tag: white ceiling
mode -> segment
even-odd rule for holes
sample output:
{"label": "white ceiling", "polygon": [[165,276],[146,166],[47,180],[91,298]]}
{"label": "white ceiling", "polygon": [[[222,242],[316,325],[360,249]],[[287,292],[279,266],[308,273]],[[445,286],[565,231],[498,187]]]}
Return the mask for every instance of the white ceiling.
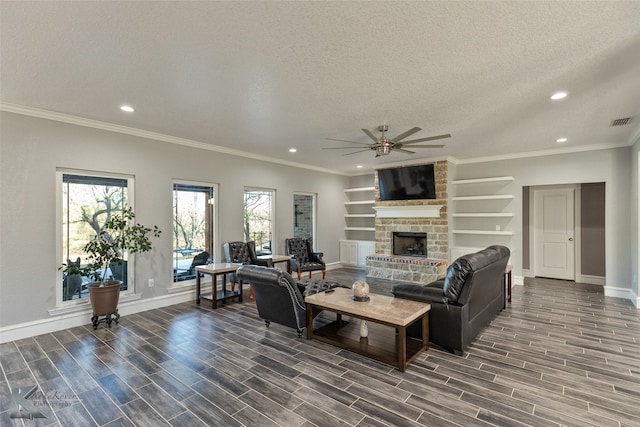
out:
{"label": "white ceiling", "polygon": [[[462,159],[546,150],[629,145],[640,131],[640,1],[524,2],[132,2],[0,2],[1,35],[1,99],[5,110],[12,104],[49,110],[346,173],[357,173],[356,164],[364,165],[364,172],[384,164],[450,156]],[[416,149],[416,155],[396,153],[376,159],[373,151],[343,157],[348,150],[321,150],[342,145],[325,137],[370,142],[361,127],[375,131],[379,124],[388,124],[390,138],[416,125],[424,129],[407,139],[450,133],[443,149]],[[635,117],[629,126],[608,127],[612,119]],[[559,102],[547,98],[557,90],[567,90],[569,97]],[[137,111],[129,115],[118,110],[121,104],[133,105]],[[564,145],[554,142],[561,136],[569,139]]]}

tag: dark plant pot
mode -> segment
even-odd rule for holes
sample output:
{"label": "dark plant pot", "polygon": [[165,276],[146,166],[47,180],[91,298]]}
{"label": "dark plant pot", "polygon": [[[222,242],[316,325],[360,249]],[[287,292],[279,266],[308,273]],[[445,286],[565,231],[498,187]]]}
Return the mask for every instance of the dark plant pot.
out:
{"label": "dark plant pot", "polygon": [[88,285],[91,303],[94,316],[101,316],[116,313],[119,300],[121,281],[107,281],[102,288],[99,283],[93,283]]}

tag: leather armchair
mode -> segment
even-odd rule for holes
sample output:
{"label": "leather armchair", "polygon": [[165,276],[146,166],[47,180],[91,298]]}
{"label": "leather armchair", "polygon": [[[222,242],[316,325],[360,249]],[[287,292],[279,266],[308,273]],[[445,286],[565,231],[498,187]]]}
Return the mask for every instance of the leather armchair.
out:
{"label": "leather armchair", "polygon": [[[445,278],[424,285],[418,284],[405,284],[395,285],[391,291],[394,296],[432,304],[431,305],[429,324],[429,341],[456,354],[462,355],[471,342],[491,321],[503,308],[505,303],[504,284],[505,269],[510,256],[510,251],[507,247],[495,245],[473,254],[464,255],[453,262],[448,268]],[[419,338],[421,334],[421,325],[413,325],[406,330],[409,336]]]}
{"label": "leather armchair", "polygon": [[260,318],[264,319],[267,329],[272,322],[296,329],[299,338],[301,337],[306,323],[306,305],[302,294],[290,274],[277,269],[251,265],[243,265],[237,271],[237,275],[240,280],[251,283],[257,308]]}
{"label": "leather armchair", "polygon": [[322,277],[324,280],[326,273],[326,264],[322,258],[324,254],[321,252],[313,252],[312,238],[305,239],[303,238],[290,238],[285,240],[285,245],[287,250],[287,254],[291,256],[290,263],[290,270],[296,272],[300,281],[302,272],[309,272],[309,278],[311,278],[312,271],[322,271]]}
{"label": "leather armchair", "polygon": [[[272,259],[258,259],[256,254],[254,241],[246,242],[234,241],[236,242],[226,242],[224,245],[225,258],[227,263],[238,263],[244,265],[258,265],[268,267],[273,267]],[[230,275],[231,286],[231,290],[235,292],[235,286],[238,281],[237,274],[232,272]],[[251,288],[251,299],[253,299],[253,288]]]}

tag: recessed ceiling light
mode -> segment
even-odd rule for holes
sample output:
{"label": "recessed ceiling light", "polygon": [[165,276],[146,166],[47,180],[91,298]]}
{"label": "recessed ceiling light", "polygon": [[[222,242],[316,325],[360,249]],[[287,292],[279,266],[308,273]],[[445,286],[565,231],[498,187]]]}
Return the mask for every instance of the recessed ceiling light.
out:
{"label": "recessed ceiling light", "polygon": [[559,100],[564,98],[567,97],[568,94],[565,92],[560,91],[562,92],[557,92],[551,95],[550,98],[550,99],[555,100]]}
{"label": "recessed ceiling light", "polygon": [[296,148],[290,148],[289,151],[290,153],[294,153],[298,151],[297,150]]}
{"label": "recessed ceiling light", "polygon": [[558,138],[556,141],[556,142],[561,143],[566,142],[567,140],[567,138]]}
{"label": "recessed ceiling light", "polygon": [[362,165],[358,165],[356,166],[358,169],[362,169],[364,167]]}
{"label": "recessed ceiling light", "polygon": [[120,107],[121,110],[125,112],[134,112],[135,110],[134,108],[128,105],[124,105]]}

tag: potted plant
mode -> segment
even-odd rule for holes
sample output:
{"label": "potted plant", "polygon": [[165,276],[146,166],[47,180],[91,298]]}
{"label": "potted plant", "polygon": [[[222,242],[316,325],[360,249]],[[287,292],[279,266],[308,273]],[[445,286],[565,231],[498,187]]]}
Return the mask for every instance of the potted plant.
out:
{"label": "potted plant", "polygon": [[103,320],[110,326],[113,319],[117,323],[120,316],[117,312],[120,290],[122,282],[118,280],[108,280],[107,273],[112,262],[123,263],[122,259],[125,254],[141,253],[150,251],[152,247],[150,236],[159,237],[161,232],[156,225],[151,228],[132,223],[135,216],[132,207],[124,208],[122,213],[115,215],[107,220],[102,230],[96,235],[84,246],[83,251],[88,254],[88,264],[82,267],[74,263],[62,264],[60,268],[68,275],[80,274],[91,277],[96,281],[88,286],[93,313],[92,322],[95,330],[99,322],[99,316],[106,316]]}

